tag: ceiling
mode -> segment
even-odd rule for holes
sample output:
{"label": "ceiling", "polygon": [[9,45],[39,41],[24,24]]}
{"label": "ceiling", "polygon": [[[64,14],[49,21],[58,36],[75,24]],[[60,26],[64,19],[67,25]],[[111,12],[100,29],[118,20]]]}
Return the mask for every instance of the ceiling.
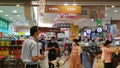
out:
{"label": "ceiling", "polygon": [[48,2],[74,2],[72,1],[79,2],[120,2],[120,0],[45,0]]}
{"label": "ceiling", "polygon": [[[14,26],[16,22],[16,26],[21,25],[28,25],[25,17],[24,16],[24,6],[32,3],[29,2],[32,1],[38,1],[36,0],[1,0],[0,5],[6,5],[4,6],[0,6],[0,10],[1,10],[5,11],[1,13],[0,11],[0,17],[4,18],[5,19],[11,21],[9,22],[14,22],[13,24]],[[94,5],[94,6],[98,5],[102,5],[106,6],[105,5],[109,6],[113,5],[118,6],[120,6],[120,0],[46,0],[46,4],[49,5],[64,5],[62,4],[67,3],[72,4],[74,2],[78,4],[79,5]],[[44,18],[44,23],[54,23],[54,21],[59,20],[61,22],[74,22],[75,24],[83,27],[83,24],[85,27],[87,23],[88,26],[95,26],[92,24],[96,22],[91,21],[91,19],[86,18],[70,19],[66,18],[68,19],[62,19],[58,16],[61,14],[57,14],[45,13]],[[112,8],[107,8],[105,11],[106,15],[105,19],[108,20],[112,19],[111,18],[116,20],[117,18],[117,20],[120,19],[120,14],[119,16],[120,12],[120,8],[113,8],[111,9]],[[17,4],[23,5],[19,7],[17,7],[15,6]],[[11,11],[16,10],[17,10],[17,13],[14,13]],[[114,12],[115,9],[117,9],[118,12]],[[8,14],[8,16],[4,16],[7,14]],[[16,16],[19,15],[21,16]],[[13,4],[14,6],[12,6]],[[11,19],[12,18],[14,19]]]}
{"label": "ceiling", "polygon": [[0,6],[0,17],[12,23],[13,25],[17,26],[22,25],[26,25],[27,22],[25,17],[24,16],[24,7],[22,6],[16,7],[18,6]]}
{"label": "ceiling", "polygon": [[[79,17],[75,19],[67,18],[61,18],[61,14],[55,13],[45,13],[44,18],[44,22],[47,23],[65,23],[63,22],[68,23],[74,23],[75,25],[79,25],[81,29],[82,28],[86,26],[93,27],[97,26],[96,25],[96,23],[97,22],[93,21],[93,19],[87,18],[83,18]],[[118,7],[113,8],[111,7],[105,7],[105,18],[103,20],[103,25],[107,23],[112,19],[113,20],[120,20],[120,14],[119,16],[120,12],[120,8]],[[68,14],[70,15],[66,15],[68,16],[72,15],[73,16],[78,16],[75,14]]]}

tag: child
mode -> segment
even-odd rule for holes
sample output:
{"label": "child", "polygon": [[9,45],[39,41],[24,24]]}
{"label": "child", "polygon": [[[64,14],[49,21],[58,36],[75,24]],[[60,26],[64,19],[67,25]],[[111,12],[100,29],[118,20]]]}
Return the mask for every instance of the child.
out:
{"label": "child", "polygon": [[104,64],[102,59],[101,61],[101,57],[102,51],[98,51],[97,53],[96,51],[96,56],[94,60],[93,68],[104,68]]}
{"label": "child", "polygon": [[64,60],[63,62],[60,58],[60,55],[58,55],[56,59],[57,60],[52,61],[48,61],[53,64],[54,64],[54,68],[63,68]]}

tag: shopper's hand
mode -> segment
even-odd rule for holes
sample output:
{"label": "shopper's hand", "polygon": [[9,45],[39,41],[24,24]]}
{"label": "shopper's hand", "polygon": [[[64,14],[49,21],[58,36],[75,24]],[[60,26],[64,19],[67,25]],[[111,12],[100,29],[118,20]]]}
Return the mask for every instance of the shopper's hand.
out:
{"label": "shopper's hand", "polygon": [[44,55],[43,54],[39,56],[39,59],[42,60],[44,59]]}
{"label": "shopper's hand", "polygon": [[52,46],[51,49],[56,49],[55,46]]}
{"label": "shopper's hand", "polygon": [[64,66],[65,62],[65,60],[63,63]]}

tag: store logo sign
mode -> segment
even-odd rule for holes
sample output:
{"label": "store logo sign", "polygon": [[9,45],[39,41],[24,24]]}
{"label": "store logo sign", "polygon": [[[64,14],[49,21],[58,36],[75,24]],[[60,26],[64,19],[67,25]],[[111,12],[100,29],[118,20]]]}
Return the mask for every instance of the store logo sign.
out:
{"label": "store logo sign", "polygon": [[0,19],[0,27],[3,28],[9,29],[8,28],[8,22],[7,22],[2,19]]}
{"label": "store logo sign", "polygon": [[77,14],[81,13],[81,6],[64,6],[52,5],[46,5],[45,8],[45,12],[48,13],[79,13]]}

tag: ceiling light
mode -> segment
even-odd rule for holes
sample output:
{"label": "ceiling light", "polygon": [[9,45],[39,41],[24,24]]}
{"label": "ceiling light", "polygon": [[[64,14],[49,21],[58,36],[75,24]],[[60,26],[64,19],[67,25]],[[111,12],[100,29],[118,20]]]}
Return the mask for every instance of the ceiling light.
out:
{"label": "ceiling light", "polygon": [[118,12],[118,10],[114,10],[114,12]]}
{"label": "ceiling light", "polygon": [[92,22],[94,22],[94,19],[91,19]]}
{"label": "ceiling light", "polygon": [[67,6],[69,4],[65,3],[64,5]]}
{"label": "ceiling light", "polygon": [[108,16],[106,13],[105,16]]}
{"label": "ceiling light", "polygon": [[19,7],[21,5],[17,4],[16,6]]}
{"label": "ceiling light", "polygon": [[4,15],[7,16],[8,16],[8,14]]}
{"label": "ceiling light", "polygon": [[19,17],[20,17],[20,15],[16,15]]}
{"label": "ceiling light", "polygon": [[110,7],[115,8],[115,6],[113,5]]}
{"label": "ceiling light", "polygon": [[11,11],[14,13],[17,13],[17,11],[15,10]]}
{"label": "ceiling light", "polygon": [[12,19],[14,18],[9,18]]}
{"label": "ceiling light", "polygon": [[0,10],[1,14],[3,11],[4,10]]}
{"label": "ceiling light", "polygon": [[71,5],[76,6],[78,4],[73,4]]}
{"label": "ceiling light", "polygon": [[60,15],[57,15],[57,17],[60,17]]}

